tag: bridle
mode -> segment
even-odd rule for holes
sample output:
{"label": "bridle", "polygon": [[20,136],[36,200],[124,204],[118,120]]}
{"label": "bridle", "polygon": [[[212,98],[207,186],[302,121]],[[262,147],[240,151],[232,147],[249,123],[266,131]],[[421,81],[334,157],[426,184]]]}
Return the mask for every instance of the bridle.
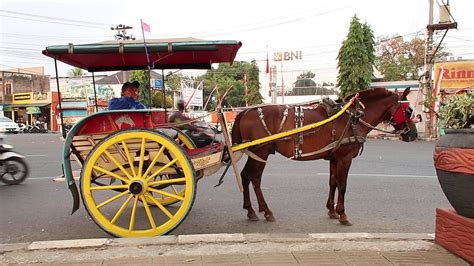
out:
{"label": "bridle", "polygon": [[402,130],[395,130],[391,131],[380,129],[370,124],[362,119],[360,119],[360,122],[367,127],[371,128],[371,129],[386,133],[399,135],[403,135],[408,134],[411,130],[407,123],[411,120],[411,117],[413,112],[411,107],[409,101],[400,99],[400,95],[396,105],[391,108],[396,110],[390,113],[392,114],[388,121],[390,125],[394,127],[405,123],[405,128]]}

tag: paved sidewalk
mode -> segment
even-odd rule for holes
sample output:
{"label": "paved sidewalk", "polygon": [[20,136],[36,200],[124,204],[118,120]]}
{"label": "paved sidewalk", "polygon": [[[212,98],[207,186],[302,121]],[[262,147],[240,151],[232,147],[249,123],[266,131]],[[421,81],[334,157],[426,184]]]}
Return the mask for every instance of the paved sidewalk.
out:
{"label": "paved sidewalk", "polygon": [[152,238],[130,239],[95,239],[33,242],[33,243],[8,244],[0,245],[0,264],[79,265],[408,265],[422,264],[427,265],[470,265],[466,261],[452,254],[434,242],[432,234],[381,234],[351,233],[347,234],[226,234],[167,236]]}

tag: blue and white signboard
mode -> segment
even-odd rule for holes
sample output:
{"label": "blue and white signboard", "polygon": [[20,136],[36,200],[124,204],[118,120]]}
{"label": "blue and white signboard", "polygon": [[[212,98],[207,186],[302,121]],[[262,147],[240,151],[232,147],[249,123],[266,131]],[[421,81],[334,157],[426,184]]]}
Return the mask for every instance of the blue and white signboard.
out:
{"label": "blue and white signboard", "polygon": [[151,81],[151,85],[153,88],[157,88],[162,89],[163,87],[163,80],[161,79],[152,79]]}

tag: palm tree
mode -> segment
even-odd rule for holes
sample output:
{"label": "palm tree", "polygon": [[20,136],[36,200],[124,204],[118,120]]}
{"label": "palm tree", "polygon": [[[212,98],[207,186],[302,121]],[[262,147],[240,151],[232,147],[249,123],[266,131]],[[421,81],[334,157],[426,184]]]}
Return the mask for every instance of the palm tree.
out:
{"label": "palm tree", "polygon": [[70,70],[69,69],[68,75],[72,77],[80,77],[85,75],[86,74],[83,70],[83,69],[76,67],[74,68]]}

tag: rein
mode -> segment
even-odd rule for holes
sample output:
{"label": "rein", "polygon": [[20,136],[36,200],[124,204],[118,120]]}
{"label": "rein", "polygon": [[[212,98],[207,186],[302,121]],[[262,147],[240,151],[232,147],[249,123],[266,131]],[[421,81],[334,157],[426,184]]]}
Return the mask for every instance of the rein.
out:
{"label": "rein", "polygon": [[373,130],[374,130],[390,134],[393,134],[398,135],[404,132],[404,130],[397,131],[395,130],[391,131],[380,129],[376,127],[373,126],[367,122],[362,119],[359,119],[360,122],[365,126]]}

